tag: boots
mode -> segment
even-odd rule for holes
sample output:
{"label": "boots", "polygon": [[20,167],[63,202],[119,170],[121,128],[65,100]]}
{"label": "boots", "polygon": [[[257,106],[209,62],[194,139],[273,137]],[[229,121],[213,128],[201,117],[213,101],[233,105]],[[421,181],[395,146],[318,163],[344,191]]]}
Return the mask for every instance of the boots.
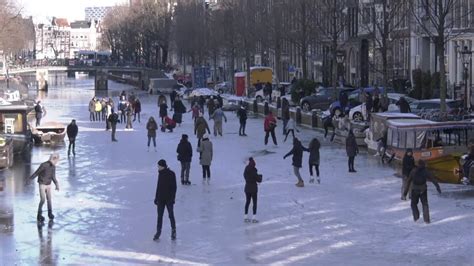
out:
{"label": "boots", "polygon": [[248,214],[245,214],[244,217],[244,222],[249,223],[247,222],[251,222],[251,219],[250,219]]}
{"label": "boots", "polygon": [[252,223],[258,223],[259,221],[257,219],[256,213],[254,216],[253,214]]}
{"label": "boots", "polygon": [[311,175],[310,181],[309,179],[309,183],[312,183],[310,184],[314,183],[314,179]]}
{"label": "boots", "polygon": [[176,240],[176,229],[172,229],[171,238],[172,240]]}
{"label": "boots", "polygon": [[40,222],[44,222],[45,220],[45,219],[40,212],[38,212],[37,217],[37,221]]}
{"label": "boots", "polygon": [[48,216],[50,220],[53,220],[55,217],[52,212],[53,211],[48,211]]}
{"label": "boots", "polygon": [[161,232],[158,232],[154,235],[153,240],[154,241],[158,240],[161,234]]}
{"label": "boots", "polygon": [[295,184],[296,187],[304,187],[304,181],[303,180],[299,180],[298,183]]}

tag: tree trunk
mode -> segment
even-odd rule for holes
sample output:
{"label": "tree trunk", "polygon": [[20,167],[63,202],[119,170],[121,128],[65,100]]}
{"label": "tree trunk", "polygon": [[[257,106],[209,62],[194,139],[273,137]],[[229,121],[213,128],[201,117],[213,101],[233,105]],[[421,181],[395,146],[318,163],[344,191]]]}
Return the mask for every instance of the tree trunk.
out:
{"label": "tree trunk", "polygon": [[164,68],[167,64],[168,58],[168,53],[169,45],[167,44],[161,46],[162,52],[162,54],[161,63]]}
{"label": "tree trunk", "polygon": [[438,59],[439,59],[440,79],[440,86],[439,91],[440,95],[440,111],[445,113],[446,109],[446,75],[445,62],[444,64],[445,58],[444,36],[445,35],[440,35],[436,43],[438,47],[436,48],[439,52]]}

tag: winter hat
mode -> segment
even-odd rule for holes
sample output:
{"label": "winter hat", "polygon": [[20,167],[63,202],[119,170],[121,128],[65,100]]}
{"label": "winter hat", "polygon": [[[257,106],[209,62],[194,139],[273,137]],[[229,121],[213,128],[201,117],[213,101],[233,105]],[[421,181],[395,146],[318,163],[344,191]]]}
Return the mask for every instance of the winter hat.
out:
{"label": "winter hat", "polygon": [[163,159],[162,159],[158,161],[158,165],[165,168],[167,167],[167,164],[165,160]]}
{"label": "winter hat", "polygon": [[256,166],[256,162],[254,161],[253,157],[250,157],[249,160],[249,166],[255,167]]}
{"label": "winter hat", "polygon": [[203,137],[203,139],[209,139],[209,135],[208,134],[204,134]]}
{"label": "winter hat", "polygon": [[182,134],[182,139],[188,139],[188,135],[186,134]]}

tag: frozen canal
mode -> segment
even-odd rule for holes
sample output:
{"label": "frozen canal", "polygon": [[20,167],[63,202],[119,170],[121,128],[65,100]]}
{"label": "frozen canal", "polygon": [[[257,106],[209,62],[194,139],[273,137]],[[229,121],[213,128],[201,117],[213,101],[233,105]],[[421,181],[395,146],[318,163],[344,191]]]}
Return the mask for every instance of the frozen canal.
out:
{"label": "frozen canal", "polygon": [[[176,147],[183,133],[189,134],[194,151],[197,141],[193,134],[190,113],[185,115],[183,125],[171,133],[157,133],[158,152],[147,152],[145,123],[150,115],[158,117],[157,96],[139,95],[143,105],[142,122],[134,124],[134,131],[123,131],[124,125],[118,125],[117,142],[113,144],[103,122],[89,122],[88,103],[94,94],[92,80],[66,81],[50,89],[49,94],[41,96],[48,112],[43,121],[58,120],[68,124],[73,117],[80,125],[75,157],[68,159],[66,147],[33,147],[31,162],[16,163],[14,168],[0,172],[6,183],[5,191],[0,192],[0,211],[13,213],[13,228],[5,228],[0,219],[0,265],[71,264],[96,265],[131,264],[233,264],[383,265],[474,265],[474,188],[441,184],[443,193],[439,196],[433,186],[429,183],[429,196],[432,224],[413,223],[408,201],[400,201],[401,180],[394,176],[394,169],[382,165],[364,152],[356,158],[356,174],[347,173],[345,149],[323,139],[320,133],[304,129],[298,134],[306,147],[312,137],[317,137],[322,141],[321,157],[321,185],[310,184],[307,166],[308,153],[304,154],[302,172],[306,187],[302,188],[295,187],[296,178],[292,175],[291,158],[282,159],[291,148],[291,141],[283,142],[280,123],[276,129],[279,147],[263,145],[263,119],[248,119],[248,137],[238,137],[238,121],[233,113],[227,113],[229,120],[224,126],[224,137],[210,138],[214,145],[211,185],[203,185],[201,181],[201,168],[195,152],[191,168],[191,186],[178,186],[175,210],[177,222],[177,240],[171,242],[169,220],[165,211],[162,237],[158,242],[152,241],[156,225],[156,209],[153,202],[157,178],[157,161],[162,158],[166,159],[171,169],[178,173],[180,168],[176,158]],[[56,170],[61,190],[53,192],[53,206],[56,217],[54,224],[37,227],[36,212],[39,195],[36,181],[26,185],[24,181],[54,150],[63,156]],[[258,224],[245,224],[243,220],[244,192],[243,172],[246,159],[253,155],[264,180],[259,189]],[[116,96],[120,85],[113,84]]]}

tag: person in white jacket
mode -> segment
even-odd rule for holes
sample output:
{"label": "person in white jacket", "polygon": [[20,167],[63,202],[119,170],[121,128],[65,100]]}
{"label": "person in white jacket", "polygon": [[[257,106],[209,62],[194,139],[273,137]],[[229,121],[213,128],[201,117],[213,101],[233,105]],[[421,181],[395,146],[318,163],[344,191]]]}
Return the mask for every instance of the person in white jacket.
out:
{"label": "person in white jacket", "polygon": [[294,119],[293,120],[291,117],[286,126],[285,132],[286,131],[284,142],[286,142],[288,136],[291,132],[293,138],[295,138],[295,129],[299,134],[299,131],[296,126],[296,123]]}

